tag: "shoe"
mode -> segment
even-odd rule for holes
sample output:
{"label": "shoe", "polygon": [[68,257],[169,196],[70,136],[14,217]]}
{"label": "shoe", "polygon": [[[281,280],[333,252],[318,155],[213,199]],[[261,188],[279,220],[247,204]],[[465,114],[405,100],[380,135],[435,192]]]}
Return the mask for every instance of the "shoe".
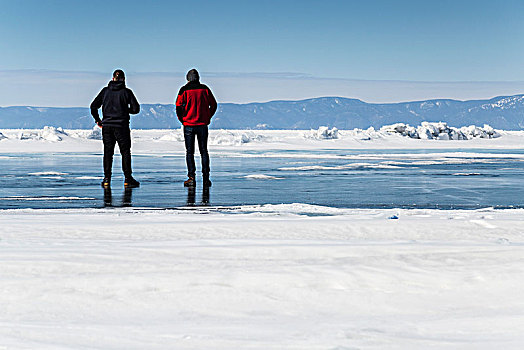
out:
{"label": "shoe", "polygon": [[189,178],[185,181],[184,182],[184,187],[195,187],[196,185],[196,181],[194,177],[187,177]]}
{"label": "shoe", "polygon": [[128,177],[130,178],[126,178],[124,182],[124,187],[127,188],[135,188],[140,186],[140,183],[132,177]]}
{"label": "shoe", "polygon": [[110,186],[110,180],[111,182],[110,178],[105,177],[101,183],[101,186],[104,188],[109,188]]}
{"label": "shoe", "polygon": [[203,180],[203,186],[206,187],[210,187],[212,186],[212,182],[209,179],[209,177],[204,177]]}

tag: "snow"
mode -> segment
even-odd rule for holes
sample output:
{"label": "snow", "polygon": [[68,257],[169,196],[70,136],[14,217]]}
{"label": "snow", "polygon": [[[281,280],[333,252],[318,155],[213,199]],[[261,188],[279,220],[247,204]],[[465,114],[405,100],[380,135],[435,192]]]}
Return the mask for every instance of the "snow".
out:
{"label": "snow", "polygon": [[451,175],[456,176],[479,176],[483,174],[479,173],[454,173]]}
{"label": "snow", "polygon": [[300,204],[225,208],[200,208],[168,211],[131,209],[105,210],[0,210],[0,262],[2,269],[0,276],[0,342],[5,349],[123,349],[411,349],[416,348],[465,349],[520,348],[524,342],[524,307],[520,290],[524,288],[522,249],[523,210],[480,210],[474,211],[337,209]]}
{"label": "snow", "polygon": [[57,176],[64,175],[68,175],[68,173],[53,171],[45,171],[41,172],[32,172],[28,173],[28,175],[39,176],[52,176],[56,175]]}
{"label": "snow", "polygon": [[250,179],[267,180],[273,180],[284,179],[282,178],[269,175],[261,174],[249,174],[251,175],[247,175],[244,177]]}
{"label": "snow", "polygon": [[[340,130],[333,128],[322,127],[317,130],[209,130],[210,153],[215,154],[231,152],[241,152],[243,157],[246,151],[259,150],[292,150],[296,151],[307,150],[336,149],[415,149],[425,148],[429,149],[474,148],[511,149],[520,148],[524,140],[524,131],[510,131],[492,130],[487,127],[468,127],[467,135],[476,135],[463,140],[455,140],[453,135],[449,141],[434,140],[435,135],[433,133],[425,139],[421,139],[402,136],[403,132],[394,131],[403,129],[398,126],[379,130],[369,129]],[[92,130],[63,130],[59,128],[48,127],[43,129],[0,129],[5,138],[0,141],[0,153],[38,152],[102,152],[101,128],[96,127]],[[174,130],[132,130],[134,154],[179,154],[184,152],[183,135],[180,129]],[[496,138],[489,138],[492,132],[501,136]],[[481,137],[483,132],[489,137]]]}

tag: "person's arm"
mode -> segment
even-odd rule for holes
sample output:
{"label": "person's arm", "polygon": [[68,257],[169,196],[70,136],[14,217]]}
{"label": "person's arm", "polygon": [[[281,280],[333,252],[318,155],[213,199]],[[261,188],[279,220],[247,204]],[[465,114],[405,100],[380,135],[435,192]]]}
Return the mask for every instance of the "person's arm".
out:
{"label": "person's arm", "polygon": [[90,106],[91,115],[92,115],[95,121],[98,126],[101,126],[102,123],[99,114],[98,109],[102,106],[103,100],[107,87],[104,87],[96,97],[93,101]]}
{"label": "person's arm", "polygon": [[187,103],[185,94],[183,90],[184,89],[181,89],[177,97],[177,99],[175,103],[176,109],[176,114],[178,118],[181,123],[183,122],[183,118],[187,115],[186,108],[185,108]]}
{"label": "person's arm", "polygon": [[140,105],[135,96],[131,90],[127,90],[129,91],[129,96],[130,100],[129,105],[129,113],[132,114],[138,114],[140,111]]}
{"label": "person's arm", "polygon": [[218,107],[217,102],[210,89],[208,87],[209,100],[209,104],[211,118],[214,115]]}

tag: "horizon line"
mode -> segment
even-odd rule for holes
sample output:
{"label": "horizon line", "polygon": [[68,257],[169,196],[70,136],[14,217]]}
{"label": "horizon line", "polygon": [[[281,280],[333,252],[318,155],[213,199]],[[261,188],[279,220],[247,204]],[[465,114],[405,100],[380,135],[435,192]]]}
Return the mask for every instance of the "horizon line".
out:
{"label": "horizon line", "polygon": [[[371,105],[390,105],[412,103],[417,103],[437,101],[471,102],[487,101],[495,99],[513,97],[524,96],[524,93],[520,94],[510,95],[499,95],[484,99],[472,99],[464,100],[448,98],[438,98],[422,100],[416,100],[396,102],[379,103],[369,102],[356,98],[352,98],[337,96],[323,96],[294,100],[273,100],[262,102],[249,102],[245,103],[223,102],[217,104],[241,105],[260,104],[264,104],[276,102],[302,102],[312,100],[329,98],[330,99],[340,99],[357,101]],[[69,107],[53,106],[18,105],[8,105],[6,106],[0,106],[0,108],[11,108],[15,107],[30,108],[44,108],[67,109],[75,109],[79,108],[86,109],[90,107],[74,106]],[[174,106],[174,103],[140,103],[140,105],[151,105]]]}

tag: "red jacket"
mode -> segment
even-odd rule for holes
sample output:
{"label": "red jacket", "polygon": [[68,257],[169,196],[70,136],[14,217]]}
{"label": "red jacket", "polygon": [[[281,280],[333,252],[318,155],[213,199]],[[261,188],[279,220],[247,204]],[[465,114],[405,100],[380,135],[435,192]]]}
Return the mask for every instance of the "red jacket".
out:
{"label": "red jacket", "polygon": [[192,126],[209,125],[211,118],[215,113],[217,109],[217,103],[210,89],[205,85],[201,84],[198,82],[189,82],[180,89],[175,105],[176,105],[176,113],[179,120],[186,126]]}

